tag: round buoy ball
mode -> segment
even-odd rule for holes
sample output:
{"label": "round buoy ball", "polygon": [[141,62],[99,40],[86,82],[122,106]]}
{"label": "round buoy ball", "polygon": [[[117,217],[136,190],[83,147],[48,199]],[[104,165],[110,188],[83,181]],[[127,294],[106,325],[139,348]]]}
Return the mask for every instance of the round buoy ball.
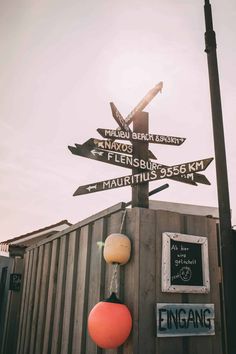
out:
{"label": "round buoy ball", "polygon": [[129,260],[131,251],[131,244],[130,240],[126,235],[118,233],[115,233],[108,236],[105,241],[104,250],[103,255],[106,262],[112,264],[117,263],[121,265],[122,265],[126,264]]}
{"label": "round buoy ball", "polygon": [[114,349],[118,347],[124,343],[128,337],[130,333],[132,326],[132,320],[131,315],[126,305],[119,303],[115,303],[103,301],[96,304],[91,311],[88,318],[88,330],[90,335],[92,339],[100,348],[107,349]]}

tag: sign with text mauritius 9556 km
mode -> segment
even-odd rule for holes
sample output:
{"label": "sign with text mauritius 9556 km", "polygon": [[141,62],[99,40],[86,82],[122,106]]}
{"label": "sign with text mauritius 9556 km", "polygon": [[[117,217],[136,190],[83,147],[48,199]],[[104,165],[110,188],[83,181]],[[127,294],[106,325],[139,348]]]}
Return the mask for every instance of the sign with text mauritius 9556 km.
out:
{"label": "sign with text mauritius 9556 km", "polygon": [[[91,183],[81,186],[75,191],[74,195],[82,195],[116,188],[146,184],[149,182],[164,179],[168,179],[196,186],[200,183],[209,185],[210,183],[204,175],[199,173],[205,170],[214,158],[206,158],[184,163],[176,164],[170,166],[154,161],[156,158],[152,151],[148,150],[148,143],[155,144],[163,144],[173,146],[179,146],[185,142],[186,138],[155,134],[151,134],[147,131],[140,132],[132,131],[129,126],[148,104],[162,89],[163,83],[161,82],[149,91],[146,95],[130,113],[125,119],[113,103],[110,104],[113,117],[119,126],[116,130],[99,128],[97,130],[104,139],[91,138],[83,144],[77,144],[68,147],[72,154],[102,162],[122,167],[132,169],[132,174],[119,177]],[[114,140],[127,140],[129,143],[118,142]],[[144,159],[142,156],[143,151],[146,151]]]}

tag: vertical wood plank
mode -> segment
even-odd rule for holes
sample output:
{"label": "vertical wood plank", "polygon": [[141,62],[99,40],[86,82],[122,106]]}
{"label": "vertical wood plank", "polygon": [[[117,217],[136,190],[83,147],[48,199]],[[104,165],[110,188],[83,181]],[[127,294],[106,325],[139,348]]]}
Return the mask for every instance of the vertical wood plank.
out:
{"label": "vertical wood plank", "polygon": [[139,253],[140,242],[139,238],[140,226],[140,208],[134,208],[127,211],[126,219],[125,228],[126,235],[130,238],[131,242],[131,258],[129,262],[124,266],[124,287],[123,291],[124,301],[125,304],[129,309],[131,313],[133,325],[132,327],[132,331],[128,339],[124,344],[122,349],[124,354],[138,353],[138,333],[139,311],[139,266],[140,262]]}
{"label": "vertical wood plank", "polygon": [[72,343],[72,353],[79,353],[81,354],[86,353],[86,333],[87,329],[86,326],[87,322],[86,318],[87,314],[87,309],[88,281],[89,272],[90,256],[90,227],[87,225],[81,228],[79,238],[79,246],[78,267],[76,283],[76,289],[74,309],[75,316],[74,319],[74,323]]}
{"label": "vertical wood plank", "polygon": [[[163,293],[161,289],[161,278],[162,246],[162,232],[183,232],[184,225],[184,221],[183,216],[177,213],[158,210],[156,213],[156,303],[163,303],[167,302],[174,303],[182,303],[182,295],[177,293],[173,294],[167,293]],[[164,338],[156,338],[156,354],[173,354],[173,347],[175,354],[188,354],[185,350],[183,343],[182,337]]]}
{"label": "vertical wood plank", "polygon": [[139,221],[140,225],[139,229],[140,234],[139,255],[139,304],[138,302],[139,310],[139,319],[138,330],[139,334],[138,349],[138,353],[155,353],[156,340],[155,335],[156,322],[155,319],[156,286],[156,214],[154,210],[140,209],[140,219]]}
{"label": "vertical wood plank", "polygon": [[[105,264],[103,257],[103,248],[98,248],[97,242],[104,242],[105,235],[104,230],[104,219],[100,219],[95,222],[92,229],[91,250],[91,258],[89,279],[88,300],[88,309],[87,316],[88,316],[92,308],[101,300],[101,296],[104,296]],[[86,353],[96,354],[100,354],[102,352],[91,339],[87,332],[86,343]]]}
{"label": "vertical wood plank", "polygon": [[32,269],[30,280],[29,293],[29,302],[27,310],[26,308],[27,314],[26,328],[25,337],[25,342],[24,349],[25,353],[27,353],[29,349],[31,333],[32,320],[33,314],[34,301],[35,293],[36,275],[37,269],[37,265],[38,249],[35,249],[30,251],[30,253],[32,257],[32,261],[31,265]]}
{"label": "vertical wood plank", "polygon": [[56,286],[56,290],[55,305],[53,323],[52,327],[52,331],[51,354],[60,354],[61,337],[62,325],[61,321],[62,317],[62,313],[64,294],[65,269],[65,264],[67,257],[67,235],[66,235],[60,238],[59,263],[58,264],[58,273]]}
{"label": "vertical wood plank", "polygon": [[59,245],[60,241],[56,238],[52,243],[52,251],[50,269],[49,281],[49,285],[47,299],[47,308],[45,321],[44,332],[43,349],[42,354],[46,354],[51,351],[50,347],[52,327],[52,320],[54,304],[56,283],[57,270],[56,268],[58,263]]}
{"label": "vertical wood plank", "polygon": [[68,251],[67,262],[65,272],[66,272],[65,295],[65,301],[63,311],[62,330],[61,353],[68,353],[69,351],[69,343],[70,327],[71,311],[73,310],[72,305],[72,294],[73,282],[73,278],[75,263],[76,241],[76,233],[75,231],[68,235],[69,244],[68,247]]}
{"label": "vertical wood plank", "polygon": [[42,272],[41,286],[40,297],[39,305],[38,320],[37,330],[36,334],[36,338],[35,349],[34,354],[42,354],[43,344],[43,338],[45,322],[45,318],[47,306],[47,294],[48,288],[49,272],[49,268],[51,260],[51,243],[48,243],[44,245],[44,258]]}
{"label": "vertical wood plank", "polygon": [[[196,216],[186,215],[185,218],[185,233],[190,235],[194,235],[208,237],[208,231],[207,218],[202,216]],[[190,353],[194,350],[196,354],[202,354],[203,350],[210,354],[213,354],[212,349],[212,344],[213,336],[202,336],[200,337],[189,337],[188,340],[189,351]],[[187,294],[187,301],[190,303],[211,303],[212,282],[214,282],[211,276],[211,269],[210,272],[210,283],[211,289],[209,294]],[[209,248],[209,243],[208,246]]]}
{"label": "vertical wood plank", "polygon": [[[37,270],[36,278],[35,291],[34,301],[33,310],[33,316],[31,328],[30,345],[29,353],[34,353],[36,332],[37,328],[38,318],[38,313],[40,297],[41,281],[42,272],[43,258],[43,246],[40,246],[38,250]],[[21,353],[24,354],[24,353],[25,352]]]}
{"label": "vertical wood plank", "polygon": [[[121,230],[121,226],[124,213],[121,211],[110,215],[107,219],[107,231],[106,229],[107,234],[104,239],[112,233],[119,233]],[[107,298],[111,295],[110,292],[110,286],[112,275],[113,268],[111,264],[106,263],[105,268],[105,298]],[[109,350],[104,350],[104,353],[109,354],[118,354],[118,350],[116,349],[111,349]],[[118,283],[119,281],[119,269],[118,271]]]}
{"label": "vertical wood plank", "polygon": [[210,284],[211,288],[210,291],[211,299],[211,303],[215,303],[215,336],[212,340],[212,353],[216,354],[220,354],[224,353],[222,340],[223,334],[223,324],[221,310],[221,303],[220,288],[221,278],[219,275],[220,266],[218,256],[218,250],[217,235],[216,222],[214,219],[208,218],[207,223],[208,230],[209,252],[209,258],[210,280]]}

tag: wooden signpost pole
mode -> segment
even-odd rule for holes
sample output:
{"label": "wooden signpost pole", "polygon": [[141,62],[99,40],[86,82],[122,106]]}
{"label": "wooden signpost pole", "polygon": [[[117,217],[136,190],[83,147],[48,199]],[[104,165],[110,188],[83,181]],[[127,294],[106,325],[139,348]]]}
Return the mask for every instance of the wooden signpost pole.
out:
{"label": "wooden signpost pole", "polygon": [[[132,207],[136,207],[149,208],[149,183],[147,182],[132,187]],[[148,112],[140,112],[136,113],[133,119],[133,132],[139,134],[139,133],[148,134]],[[133,141],[133,158],[142,159],[146,161],[148,160],[148,142],[141,142]],[[133,167],[132,172],[134,174],[142,172],[142,170]]]}
{"label": "wooden signpost pole", "polygon": [[205,12],[205,16],[206,30],[205,35],[206,49],[208,64],[211,102],[213,127],[215,151],[215,157],[217,181],[219,212],[220,224],[221,246],[223,268],[224,294],[226,318],[226,335],[228,348],[227,353],[230,354],[236,353],[235,319],[236,311],[235,301],[236,293],[235,268],[235,242],[231,226],[231,218],[229,196],[227,170],[223,123],[221,101],[219,78],[218,69],[216,49],[216,41],[215,34],[213,27],[211,8],[209,0],[205,0],[205,4],[204,8]]}

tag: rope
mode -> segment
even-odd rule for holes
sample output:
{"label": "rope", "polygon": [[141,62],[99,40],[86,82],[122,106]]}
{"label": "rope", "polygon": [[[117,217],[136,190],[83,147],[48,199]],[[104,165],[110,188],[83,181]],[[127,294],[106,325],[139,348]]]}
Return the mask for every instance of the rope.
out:
{"label": "rope", "polygon": [[112,291],[113,292],[116,294],[118,294],[118,269],[119,265],[120,264],[116,263],[112,265],[113,269],[112,270],[112,276],[109,290],[111,295]]}
{"label": "rope", "polygon": [[125,219],[127,212],[127,210],[124,210],[123,215],[121,222],[120,233],[124,232],[123,231]]}

